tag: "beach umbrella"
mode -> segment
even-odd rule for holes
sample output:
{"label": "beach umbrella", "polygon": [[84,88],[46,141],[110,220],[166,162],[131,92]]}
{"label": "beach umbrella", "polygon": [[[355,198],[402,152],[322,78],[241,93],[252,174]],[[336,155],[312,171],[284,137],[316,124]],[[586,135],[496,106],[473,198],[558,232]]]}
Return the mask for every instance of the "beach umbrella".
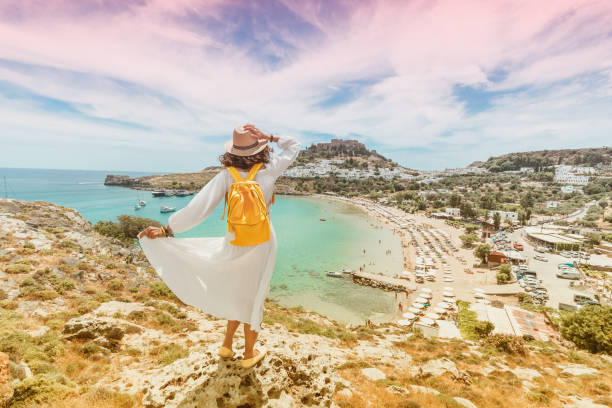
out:
{"label": "beach umbrella", "polygon": [[445,297],[441,300],[443,300],[443,302],[450,303],[454,303],[455,300],[453,298]]}
{"label": "beach umbrella", "polygon": [[488,305],[491,303],[489,300],[485,299],[479,299],[475,302],[478,303]]}
{"label": "beach umbrella", "polygon": [[452,292],[454,289],[451,287],[446,286],[442,288],[444,291],[448,291]]}
{"label": "beach umbrella", "polygon": [[454,279],[453,278],[449,276],[445,276],[443,279],[444,282],[454,282]]}
{"label": "beach umbrella", "polygon": [[432,309],[432,311],[439,314],[443,314],[447,312],[445,309],[438,307],[436,307]]}
{"label": "beach umbrella", "polygon": [[435,325],[435,321],[429,318],[423,317],[422,317],[418,322],[425,325],[429,326],[433,326]]}
{"label": "beach umbrella", "polygon": [[449,309],[453,306],[449,303],[445,302],[441,302],[436,305],[439,307],[445,309]]}
{"label": "beach umbrella", "polygon": [[421,310],[417,308],[412,307],[408,307],[408,311],[414,314],[422,314],[422,310]]}
{"label": "beach umbrella", "polygon": [[483,289],[479,288],[474,288],[473,291],[476,292],[484,293],[485,291]]}
{"label": "beach umbrella", "polygon": [[430,312],[431,313],[426,313],[425,316],[427,318],[429,318],[433,320],[438,320],[440,319],[440,315],[439,314]]}
{"label": "beach umbrella", "polygon": [[412,321],[410,320],[398,320],[397,323],[402,326],[410,326],[412,323]]}
{"label": "beach umbrella", "polygon": [[474,297],[478,299],[483,299],[487,296],[484,293],[478,292],[474,294]]}
{"label": "beach umbrella", "polygon": [[443,292],[443,296],[447,297],[451,297],[451,298],[455,296],[453,292],[448,291],[444,291],[446,292]]}
{"label": "beach umbrella", "polygon": [[430,293],[420,293],[418,296],[423,298],[430,299],[432,298],[432,294]]}
{"label": "beach umbrella", "polygon": [[402,316],[406,319],[412,320],[416,319],[416,315],[413,313],[409,313],[409,312],[407,313],[403,313]]}
{"label": "beach umbrella", "polygon": [[424,307],[425,306],[421,303],[414,302],[412,305],[413,308],[419,309],[423,309]]}
{"label": "beach umbrella", "polygon": [[421,291],[423,292],[432,293],[432,290],[428,288],[422,288]]}
{"label": "beach umbrella", "polygon": [[424,298],[420,297],[418,297],[414,300],[415,304],[416,302],[420,303],[424,303],[423,304],[428,302],[428,300]]}

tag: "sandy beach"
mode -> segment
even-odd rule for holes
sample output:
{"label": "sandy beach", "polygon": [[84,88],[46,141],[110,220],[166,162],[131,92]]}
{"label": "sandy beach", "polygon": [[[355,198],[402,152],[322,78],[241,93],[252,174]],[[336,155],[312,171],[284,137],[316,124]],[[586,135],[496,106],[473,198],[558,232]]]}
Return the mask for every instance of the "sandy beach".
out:
{"label": "sandy beach", "polygon": [[[472,249],[461,248],[462,243],[458,236],[465,234],[463,230],[449,225],[442,219],[430,218],[421,214],[408,214],[398,208],[383,205],[368,199],[360,198],[353,198],[349,199],[338,196],[320,194],[316,197],[343,202],[360,208],[379,222],[388,226],[394,233],[400,235],[403,251],[403,270],[409,273],[411,293],[397,293],[396,300],[396,312],[390,320],[395,321],[402,319],[402,313],[411,305],[423,288],[431,289],[433,295],[431,302],[433,306],[443,301],[444,287],[453,288],[456,299],[472,302],[476,302],[474,288],[485,288],[496,283],[496,271],[485,269],[472,268],[474,264],[480,262],[475,257]],[[435,260],[436,280],[416,284],[414,272],[417,258],[417,249],[427,250],[439,245],[444,251],[440,259]],[[429,245],[425,237],[445,236],[450,240],[451,246],[447,247],[444,243],[440,244],[434,238]],[[444,277],[453,280],[445,282]],[[398,276],[403,271],[397,271]],[[400,312],[400,302],[403,310]]]}

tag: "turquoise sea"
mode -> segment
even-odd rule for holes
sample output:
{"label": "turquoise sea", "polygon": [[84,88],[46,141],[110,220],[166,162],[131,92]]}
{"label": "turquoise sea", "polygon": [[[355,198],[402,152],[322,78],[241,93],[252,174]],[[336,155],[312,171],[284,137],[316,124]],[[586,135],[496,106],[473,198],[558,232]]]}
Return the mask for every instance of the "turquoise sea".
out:
{"label": "turquoise sea", "polygon": [[[348,279],[326,277],[325,270],[356,269],[363,265],[369,271],[393,275],[401,270],[402,252],[399,238],[361,210],[349,205],[325,199],[278,195],[271,209],[272,220],[278,237],[278,256],[269,297],[286,306],[302,306],[346,323],[363,323],[367,318],[376,321],[383,320],[394,313],[394,296],[387,292],[354,284]],[[116,220],[117,215],[128,214],[150,218],[166,223],[170,214],[161,214],[158,209],[163,205],[183,208],[194,196],[153,198],[150,192],[114,186],[104,186],[103,182],[106,174],[125,174],[133,177],[154,174],[137,172],[0,168],[0,195],[4,196],[4,176],[6,180],[8,197],[27,201],[43,200],[76,209],[93,224],[101,220]],[[183,237],[204,236],[223,236],[227,224],[220,218],[224,207],[223,203],[199,226],[178,235]],[[140,198],[147,201],[146,207],[137,211],[133,208]]]}

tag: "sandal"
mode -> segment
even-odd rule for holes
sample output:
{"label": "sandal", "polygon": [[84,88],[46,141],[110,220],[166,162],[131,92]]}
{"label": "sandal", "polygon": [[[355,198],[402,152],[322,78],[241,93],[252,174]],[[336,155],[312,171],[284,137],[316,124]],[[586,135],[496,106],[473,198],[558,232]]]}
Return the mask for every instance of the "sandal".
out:
{"label": "sandal", "polygon": [[232,350],[224,346],[221,346],[218,352],[218,355],[221,357],[225,358],[229,358],[233,357],[234,353]]}
{"label": "sandal", "polygon": [[248,368],[252,367],[262,360],[267,352],[267,349],[266,349],[262,347],[260,351],[253,357],[249,359],[243,359],[241,363],[242,367],[244,368]]}

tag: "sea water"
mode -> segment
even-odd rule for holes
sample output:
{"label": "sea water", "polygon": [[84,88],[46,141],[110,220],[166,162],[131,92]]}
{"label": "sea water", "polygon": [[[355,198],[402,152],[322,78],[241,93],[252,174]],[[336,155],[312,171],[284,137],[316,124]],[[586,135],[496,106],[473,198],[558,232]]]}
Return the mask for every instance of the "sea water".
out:
{"label": "sea water", "polygon": [[[278,243],[277,260],[268,297],[286,306],[301,306],[345,323],[358,324],[367,320],[382,321],[394,313],[394,296],[381,290],[355,284],[348,278],[327,277],[326,271],[348,269],[357,270],[362,266],[366,271],[393,275],[400,272],[403,258],[400,240],[392,231],[377,222],[360,209],[342,202],[319,198],[277,195],[276,201],[271,208],[271,217],[277,236]],[[126,214],[154,219],[165,224],[172,213],[160,213],[160,206],[165,205],[182,209],[194,196],[153,198],[151,192],[102,184],[107,173],[118,173],[136,177],[154,173],[74,170],[14,169],[0,168],[0,193],[4,195],[4,176],[7,180],[7,197],[30,201],[41,200],[76,209],[92,224],[102,220],[116,221],[117,215]],[[220,236],[225,235],[226,223],[221,218],[223,207],[222,202],[204,222],[177,237]],[[134,209],[139,200],[146,200],[146,206],[139,210]]]}

